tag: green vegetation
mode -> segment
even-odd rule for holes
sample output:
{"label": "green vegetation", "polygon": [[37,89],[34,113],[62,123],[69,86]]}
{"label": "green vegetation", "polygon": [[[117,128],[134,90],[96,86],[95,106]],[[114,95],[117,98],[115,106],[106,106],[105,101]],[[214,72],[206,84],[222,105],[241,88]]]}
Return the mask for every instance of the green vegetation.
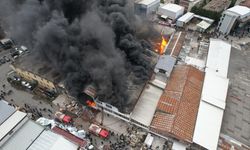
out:
{"label": "green vegetation", "polygon": [[216,12],[208,10],[206,10],[201,7],[194,6],[191,10],[191,12],[195,13],[195,14],[207,17],[215,20],[215,22],[218,22],[220,18],[222,12]]}
{"label": "green vegetation", "polygon": [[228,7],[233,7],[235,4],[237,0],[231,0],[230,6]]}
{"label": "green vegetation", "polygon": [[164,3],[164,0],[161,0],[160,3]]}

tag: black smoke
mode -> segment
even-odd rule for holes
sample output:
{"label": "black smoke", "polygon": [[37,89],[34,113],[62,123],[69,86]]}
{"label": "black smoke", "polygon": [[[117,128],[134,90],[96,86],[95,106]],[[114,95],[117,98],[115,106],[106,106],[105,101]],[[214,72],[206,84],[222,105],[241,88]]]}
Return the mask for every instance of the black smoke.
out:
{"label": "black smoke", "polygon": [[38,61],[47,65],[58,71],[65,81],[66,87],[70,94],[76,97],[81,101],[80,97],[82,91],[86,85],[93,83],[97,86],[97,94],[102,100],[110,103],[118,107],[122,112],[126,106],[130,105],[128,89],[127,90],[128,75],[132,73],[142,82],[148,79],[151,68],[150,64],[146,58],[147,54],[145,50],[151,48],[149,43],[136,37],[136,19],[133,13],[131,2],[126,0],[0,0],[0,17],[3,18],[5,28],[11,36],[18,42],[27,46],[32,50],[32,54],[36,56]]}

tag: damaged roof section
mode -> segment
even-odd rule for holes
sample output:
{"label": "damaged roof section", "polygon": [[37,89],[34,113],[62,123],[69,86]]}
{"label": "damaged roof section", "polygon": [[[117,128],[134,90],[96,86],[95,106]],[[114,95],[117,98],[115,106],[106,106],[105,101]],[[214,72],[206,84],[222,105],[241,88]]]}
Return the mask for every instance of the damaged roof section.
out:
{"label": "damaged roof section", "polygon": [[201,94],[204,77],[204,73],[193,67],[189,65],[180,65],[175,67],[171,75],[167,85],[160,99],[153,119],[151,123],[151,130],[164,136],[172,136],[181,140],[189,142],[192,142],[194,129],[198,111]]}

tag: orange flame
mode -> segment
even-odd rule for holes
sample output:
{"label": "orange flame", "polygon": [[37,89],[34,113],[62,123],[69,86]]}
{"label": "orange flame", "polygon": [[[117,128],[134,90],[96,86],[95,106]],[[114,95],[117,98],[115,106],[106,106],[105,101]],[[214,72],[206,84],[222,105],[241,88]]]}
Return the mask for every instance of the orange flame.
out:
{"label": "orange flame", "polygon": [[92,107],[96,107],[96,103],[94,101],[88,100],[86,102],[87,106]]}
{"label": "orange flame", "polygon": [[161,54],[161,56],[164,52],[164,50],[167,44],[168,43],[166,39],[162,36],[162,41],[160,47],[159,54]]}

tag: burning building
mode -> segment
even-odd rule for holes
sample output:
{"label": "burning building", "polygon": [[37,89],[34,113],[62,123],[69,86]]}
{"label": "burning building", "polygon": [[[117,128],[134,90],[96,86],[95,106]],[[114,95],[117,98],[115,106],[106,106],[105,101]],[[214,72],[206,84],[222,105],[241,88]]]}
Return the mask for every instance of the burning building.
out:
{"label": "burning building", "polygon": [[[63,0],[59,1],[55,0],[24,0],[20,1],[16,0],[11,1],[7,0],[1,0],[0,5],[1,12],[0,16],[6,24],[3,27],[17,43],[21,43],[25,45],[29,48],[34,59],[30,63],[42,64],[53,71],[58,73],[70,95],[75,97],[81,102],[86,103],[90,99],[85,99],[82,90],[91,84],[95,85],[97,98],[101,101],[116,107],[121,112],[129,113],[135,102],[135,99],[130,92],[130,85],[143,86],[150,76],[154,65],[151,61],[151,54],[149,50],[153,48],[148,42],[137,37],[136,26],[140,24],[134,14],[130,13],[133,8],[129,0],[96,0],[92,1],[82,0],[71,0],[73,1]],[[42,79],[38,81],[43,85],[47,82],[52,84],[48,86],[52,89],[56,86],[46,79],[44,83]],[[15,69],[22,74],[23,71]],[[31,72],[26,73],[27,77]],[[148,30],[149,34],[153,31]],[[143,21],[142,24],[148,24]]]}

